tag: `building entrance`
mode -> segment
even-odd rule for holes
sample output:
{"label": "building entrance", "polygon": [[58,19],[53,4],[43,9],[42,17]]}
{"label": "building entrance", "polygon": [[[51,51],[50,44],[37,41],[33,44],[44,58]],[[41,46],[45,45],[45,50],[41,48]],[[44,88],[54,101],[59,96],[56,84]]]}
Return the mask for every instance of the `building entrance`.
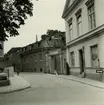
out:
{"label": "building entrance", "polygon": [[60,73],[60,56],[59,55],[55,55],[53,56],[52,57],[52,65],[53,71],[57,71],[55,72]]}
{"label": "building entrance", "polygon": [[84,56],[84,49],[80,49],[79,52],[79,57],[80,69],[80,74],[84,73],[85,69],[85,65]]}

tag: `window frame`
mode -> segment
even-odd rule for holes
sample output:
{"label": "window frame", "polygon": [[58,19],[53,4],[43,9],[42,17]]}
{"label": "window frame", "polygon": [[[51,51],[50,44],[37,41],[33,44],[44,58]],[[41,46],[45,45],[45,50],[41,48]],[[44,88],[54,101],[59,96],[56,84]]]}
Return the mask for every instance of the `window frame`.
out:
{"label": "window frame", "polygon": [[42,54],[43,53],[39,54],[39,60],[42,61]]}
{"label": "window frame", "polygon": [[34,60],[35,58],[34,62],[37,63],[37,54],[34,54]]}
{"label": "window frame", "polygon": [[[75,14],[76,18],[76,22],[77,30],[77,35],[78,37],[82,35],[82,8],[80,8]],[[80,24],[81,26],[81,33],[80,30]],[[80,22],[79,20],[80,18]]]}
{"label": "window frame", "polygon": [[[77,30],[78,36],[81,36],[82,34],[82,19],[81,14],[77,19]],[[79,22],[78,19],[81,19]],[[80,29],[81,27],[81,31]],[[80,25],[81,25],[81,26],[80,27]]]}
{"label": "window frame", "polygon": [[[68,20],[68,22],[69,34],[70,42],[73,38],[72,35],[73,37],[73,28],[72,17]],[[71,32],[72,34],[70,34]]]}
{"label": "window frame", "polygon": [[89,9],[88,7],[88,12],[89,24],[90,29],[94,29],[96,26],[95,11],[94,6],[93,4]]}
{"label": "window frame", "polygon": [[69,25],[69,32],[70,40],[74,39],[72,38],[73,34],[73,27],[71,22]]}
{"label": "window frame", "polygon": [[[91,66],[94,68],[100,67],[99,56],[98,44],[96,44],[91,46],[90,45],[90,50],[91,62]],[[93,47],[97,47],[97,56],[98,62],[98,66],[94,66],[93,63],[93,61],[92,54],[93,56],[92,52],[92,48],[95,48]]]}
{"label": "window frame", "polygon": [[71,63],[71,67],[75,67],[75,54],[73,50],[71,53],[70,51],[70,57]]}
{"label": "window frame", "polygon": [[[95,28],[96,28],[96,16],[95,9],[95,5],[94,1],[96,0],[89,0],[85,3],[87,7],[88,17],[88,21],[90,31],[91,30]],[[91,13],[90,14],[90,12],[91,12]]]}

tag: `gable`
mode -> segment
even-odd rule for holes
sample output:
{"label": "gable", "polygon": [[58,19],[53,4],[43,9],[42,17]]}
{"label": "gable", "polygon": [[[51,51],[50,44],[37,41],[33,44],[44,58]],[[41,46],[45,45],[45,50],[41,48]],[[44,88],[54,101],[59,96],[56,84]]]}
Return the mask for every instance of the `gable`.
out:
{"label": "gable", "polygon": [[63,12],[62,16],[62,18],[68,8],[70,4],[70,0],[66,0],[66,1]]}
{"label": "gable", "polygon": [[74,4],[82,0],[66,0],[65,6],[64,9],[62,16],[63,19],[64,17],[64,16],[69,10],[69,8],[73,8],[73,5],[71,4]]}

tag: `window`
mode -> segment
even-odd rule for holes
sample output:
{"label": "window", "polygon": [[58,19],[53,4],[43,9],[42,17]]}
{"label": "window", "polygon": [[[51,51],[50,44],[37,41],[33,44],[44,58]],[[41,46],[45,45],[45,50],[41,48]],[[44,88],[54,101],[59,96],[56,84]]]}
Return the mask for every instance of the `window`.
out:
{"label": "window", "polygon": [[34,55],[35,62],[37,62],[37,57],[38,56]]}
{"label": "window", "polygon": [[11,57],[14,55],[11,53],[10,56]]}
{"label": "window", "polygon": [[23,63],[26,63],[26,58],[24,58],[23,61]]}
{"label": "window", "polygon": [[39,60],[42,61],[42,54],[39,54]]}
{"label": "window", "polygon": [[32,50],[34,46],[34,45],[32,43],[31,48]]}
{"label": "window", "polygon": [[33,58],[31,54],[30,57],[31,62]]}
{"label": "window", "polygon": [[72,31],[72,19],[71,17],[68,21],[69,29],[69,36],[70,40],[72,40],[72,36],[73,32]]}
{"label": "window", "polygon": [[25,46],[23,49],[24,53],[26,49],[25,50]]}
{"label": "window", "polygon": [[77,26],[78,36],[82,35],[82,23],[81,14],[80,17],[77,18]]}
{"label": "window", "polygon": [[96,27],[95,20],[95,16],[94,5],[93,5],[88,9],[89,19],[90,29],[92,29]]}
{"label": "window", "polygon": [[94,29],[96,26],[95,13],[94,4],[94,0],[87,0],[89,1],[85,4],[88,6],[88,13],[89,21],[89,25],[90,29]]}
{"label": "window", "polygon": [[30,51],[32,48],[30,44],[29,49]]}
{"label": "window", "polygon": [[70,40],[72,40],[72,22],[69,26],[69,30]]}
{"label": "window", "polygon": [[96,45],[94,46],[92,46],[91,49],[91,55],[92,67],[98,67],[99,66],[99,62],[98,51],[98,46]]}
{"label": "window", "polygon": [[82,19],[81,12],[82,14],[82,9],[80,9],[76,12],[77,24],[77,32],[78,36],[82,35]]}
{"label": "window", "polygon": [[26,64],[27,63],[28,65],[28,57],[26,57],[23,59],[23,63]]}
{"label": "window", "polygon": [[71,61],[71,66],[74,67],[75,65],[75,59],[74,52],[72,52],[70,53]]}

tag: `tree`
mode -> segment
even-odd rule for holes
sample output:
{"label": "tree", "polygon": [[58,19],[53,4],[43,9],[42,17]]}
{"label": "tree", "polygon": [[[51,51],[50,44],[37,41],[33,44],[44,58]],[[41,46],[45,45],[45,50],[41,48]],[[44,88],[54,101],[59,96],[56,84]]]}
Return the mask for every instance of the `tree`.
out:
{"label": "tree", "polygon": [[42,34],[44,35],[41,35],[41,39],[44,40],[48,37],[46,34]]}
{"label": "tree", "polygon": [[65,34],[66,33],[61,31],[55,30],[47,30],[47,35],[50,36],[61,37],[65,44],[66,39]]}
{"label": "tree", "polygon": [[33,4],[31,0],[0,0],[0,40],[7,40],[7,37],[19,35],[18,28],[19,30],[20,26],[25,24],[25,20],[29,17],[27,16],[32,16],[33,14],[32,12],[33,8]]}

